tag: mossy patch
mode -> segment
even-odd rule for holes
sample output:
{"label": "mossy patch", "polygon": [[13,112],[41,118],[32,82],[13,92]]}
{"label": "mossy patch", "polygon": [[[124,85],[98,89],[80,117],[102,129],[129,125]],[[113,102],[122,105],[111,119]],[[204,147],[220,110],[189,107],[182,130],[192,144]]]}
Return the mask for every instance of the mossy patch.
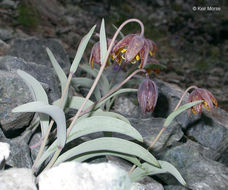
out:
{"label": "mossy patch", "polygon": [[17,10],[18,12],[17,24],[22,26],[23,27],[28,29],[32,28],[36,28],[40,20],[40,16],[37,10],[34,9],[34,7],[28,5],[23,3],[20,3],[18,6]]}

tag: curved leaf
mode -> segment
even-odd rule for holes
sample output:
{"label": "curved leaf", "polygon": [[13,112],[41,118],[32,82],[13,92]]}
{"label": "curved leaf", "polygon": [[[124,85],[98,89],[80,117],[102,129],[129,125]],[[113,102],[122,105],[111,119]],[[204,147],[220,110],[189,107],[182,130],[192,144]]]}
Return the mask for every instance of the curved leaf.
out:
{"label": "curved leaf", "polygon": [[116,152],[103,151],[100,151],[96,152],[92,152],[92,153],[90,152],[85,154],[79,155],[75,158],[73,160],[78,162],[82,162],[89,159],[94,157],[101,156],[110,155],[122,158],[129,161],[139,167],[141,167],[141,164],[139,160],[134,156],[120,153]]}
{"label": "curved leaf", "polygon": [[[48,97],[45,91],[39,81],[37,81],[34,77],[27,73],[21,70],[17,70],[18,75],[20,76],[29,88],[32,94],[35,101],[41,101],[48,104]],[[45,134],[48,128],[49,124],[49,116],[41,113],[39,115],[41,128],[42,136],[42,138]]]}
{"label": "curved leaf", "polygon": [[63,93],[65,87],[67,82],[67,77],[61,67],[58,63],[53,54],[49,48],[46,48],[47,53],[52,64],[52,65],[54,68],[56,72],[61,85],[61,92]]}
{"label": "curved leaf", "polygon": [[64,112],[57,106],[46,104],[44,102],[40,102],[38,101],[36,102],[32,102],[25,104],[21,105],[17,107],[12,110],[14,112],[37,112],[47,114],[51,116],[55,121],[57,125],[57,144],[59,147],[63,147],[65,145],[66,137],[66,122]]}
{"label": "curved leaf", "polygon": [[92,112],[92,116],[103,116],[115,118],[123,121],[130,125],[131,125],[131,124],[128,119],[120,114],[113,112],[99,111],[100,112],[95,111],[97,112]]}
{"label": "curved leaf", "polygon": [[99,132],[97,131],[114,132],[121,133],[131,137],[137,140],[142,142],[144,140],[143,139],[139,132],[133,127],[129,124],[121,120],[115,118],[102,116],[91,116],[93,117],[86,118],[75,124],[72,129],[67,139],[68,142],[81,136],[83,136],[92,133]]}
{"label": "curved leaf", "polygon": [[104,151],[108,150],[109,151],[118,152],[122,153],[136,156],[146,161],[155,166],[160,167],[160,165],[154,156],[147,150],[141,146],[135,143],[125,140],[119,138],[109,137],[102,137],[104,138],[100,138],[85,142],[81,144],[76,147],[69,150],[61,155],[57,160],[55,164],[56,165],[77,155],[93,151]]}
{"label": "curved leaf", "polygon": [[96,25],[94,26],[93,26],[91,30],[87,33],[88,34],[84,36],[79,45],[78,48],[76,55],[71,66],[70,71],[71,73],[75,73],[77,69],[83,54],[88,43],[95,29]]}
{"label": "curved leaf", "polygon": [[[142,137],[136,129],[135,129],[129,124],[121,120],[109,117],[99,116],[92,116],[92,117],[80,119],[78,121],[74,126],[71,131],[68,137],[67,138],[67,143],[82,136],[97,132],[103,132],[103,131],[120,133],[126,135],[130,136],[135,139],[139,141],[143,141]],[[50,155],[54,153],[57,148],[56,143],[55,141],[46,151],[39,160],[38,165],[42,164],[42,162],[46,160]]]}
{"label": "curved leaf", "polygon": [[171,122],[172,122],[174,118],[182,112],[192,107],[193,106],[203,102],[202,100],[198,101],[195,101],[190,103],[184,104],[186,105],[181,106],[175,111],[170,114],[166,119],[164,123],[164,127],[165,127],[169,126]]}
{"label": "curved leaf", "polygon": [[135,182],[136,181],[138,181],[145,177],[145,176],[158,174],[165,173],[169,173],[173,175],[182,185],[186,186],[186,182],[185,181],[177,169],[171,164],[165,161],[162,161],[160,160],[158,161],[161,167],[162,168],[159,168],[147,163],[143,163],[141,168],[136,168],[130,175],[131,180]]}

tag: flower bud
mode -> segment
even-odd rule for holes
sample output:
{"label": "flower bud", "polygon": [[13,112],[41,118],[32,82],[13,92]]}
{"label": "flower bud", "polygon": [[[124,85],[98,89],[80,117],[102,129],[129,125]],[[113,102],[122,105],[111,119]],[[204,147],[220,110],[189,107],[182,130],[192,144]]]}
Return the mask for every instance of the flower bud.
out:
{"label": "flower bud", "polygon": [[142,110],[144,113],[149,112],[153,112],[154,109],[156,105],[158,96],[158,90],[156,85],[153,81],[148,78],[141,83],[138,89],[138,95],[137,93],[138,99],[138,101]]}

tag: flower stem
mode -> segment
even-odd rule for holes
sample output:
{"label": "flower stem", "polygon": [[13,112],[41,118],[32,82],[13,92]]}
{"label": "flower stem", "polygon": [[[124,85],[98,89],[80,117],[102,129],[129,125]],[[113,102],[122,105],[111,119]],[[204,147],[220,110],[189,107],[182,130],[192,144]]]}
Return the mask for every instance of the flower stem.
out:
{"label": "flower stem", "polygon": [[[198,87],[197,86],[193,86],[195,85],[188,87],[184,92],[181,97],[179,101],[174,110],[175,111],[178,109],[181,103],[186,95],[188,91],[194,88],[194,89]],[[161,135],[165,130],[167,127],[164,127],[164,125],[154,140],[149,147],[148,150],[150,150],[159,139]]]}
{"label": "flower stem", "polygon": [[[178,109],[181,103],[189,90],[194,89],[199,87],[193,85],[193,86],[188,87],[184,92],[181,97],[179,101],[174,110],[175,111]],[[167,127],[163,126],[162,128],[151,144],[147,149],[148,151],[152,149],[155,144],[159,139],[160,137]],[[129,172],[129,174],[133,172],[133,171],[136,167],[136,165],[133,165]]]}
{"label": "flower stem", "polygon": [[[73,127],[79,116],[80,116],[83,109],[93,92],[96,87],[99,80],[103,72],[107,62],[109,55],[110,54],[116,38],[117,36],[120,32],[123,27],[127,24],[131,22],[138,22],[141,27],[141,34],[139,35],[143,35],[144,33],[144,28],[143,24],[140,20],[136,19],[129,19],[122,23],[118,29],[115,33],[113,37],[109,47],[107,51],[107,53],[102,64],[98,73],[95,79],[93,84],[90,89],[86,97],[84,102],[82,104],[77,112],[73,118],[73,119],[70,125],[67,130],[67,136],[69,135]],[[45,170],[49,168],[53,165],[55,161],[58,157],[61,151],[58,150],[54,155],[51,160],[47,167],[43,170]]]}

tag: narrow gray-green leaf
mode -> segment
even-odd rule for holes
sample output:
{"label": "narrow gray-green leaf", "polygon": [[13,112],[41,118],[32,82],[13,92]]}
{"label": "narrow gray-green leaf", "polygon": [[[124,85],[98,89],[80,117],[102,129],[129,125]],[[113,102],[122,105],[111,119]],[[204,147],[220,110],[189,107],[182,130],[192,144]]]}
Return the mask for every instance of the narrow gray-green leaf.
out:
{"label": "narrow gray-green leaf", "polygon": [[98,152],[92,152],[91,154],[91,152],[81,155],[80,155],[73,159],[73,160],[78,162],[82,162],[91,158],[99,156],[110,155],[122,158],[130,162],[139,167],[141,167],[141,164],[139,160],[134,156],[120,153],[116,152],[104,151],[100,151]]}
{"label": "narrow gray-green leaf", "polygon": [[203,102],[202,100],[198,101],[195,101],[190,103],[184,104],[186,105],[181,106],[175,111],[170,114],[166,119],[164,123],[164,127],[165,127],[169,126],[171,122],[172,122],[174,118],[182,112],[192,107],[193,106]]}
{"label": "narrow gray-green leaf", "polygon": [[63,147],[65,145],[66,137],[66,122],[64,112],[58,106],[46,104],[47,103],[36,101],[38,102],[32,102],[25,104],[21,105],[17,107],[12,110],[14,112],[35,112],[47,114],[51,116],[56,123],[57,125],[57,144],[59,147]]}
{"label": "narrow gray-green leaf", "polygon": [[131,180],[135,182],[136,181],[138,181],[145,177],[145,176],[158,174],[165,173],[169,173],[173,175],[182,185],[186,186],[186,182],[185,181],[177,169],[171,164],[165,161],[158,160],[160,161],[158,161],[160,164],[161,168],[156,167],[148,163],[143,163],[141,168],[136,168],[130,175]]}
{"label": "narrow gray-green leaf", "polygon": [[[114,118],[110,117],[100,116],[94,116],[87,118],[82,118],[84,119],[79,118],[78,122],[75,124],[67,138],[67,143],[82,136],[97,132],[103,132],[105,131],[110,132],[114,132],[119,133],[130,136],[135,139],[139,141],[143,141],[143,139],[139,132],[128,123],[119,119]],[[57,148],[56,143],[55,141],[45,152],[40,159],[38,163],[38,167],[44,161],[51,155],[54,153]],[[97,111],[93,114],[96,115],[95,113],[105,113],[101,111],[99,112]]]}
{"label": "narrow gray-green leaf", "polygon": [[77,69],[83,55],[86,47],[95,29],[96,25],[94,26],[93,26],[91,30],[87,33],[88,34],[84,36],[80,43],[75,57],[71,66],[70,71],[71,73],[75,73]]}
{"label": "narrow gray-green leaf", "polygon": [[113,112],[108,112],[104,111],[100,112],[102,111],[99,112],[95,111],[97,112],[93,112],[92,115],[93,116],[101,116],[112,117],[123,121],[129,124],[130,126],[131,124],[128,119],[120,114]]}
{"label": "narrow gray-green leaf", "polygon": [[102,64],[103,62],[105,57],[107,53],[107,42],[105,30],[105,26],[104,19],[102,19],[100,30],[100,60]]}
{"label": "narrow gray-green leaf", "polygon": [[[123,38],[126,36],[122,33],[124,32],[119,31],[121,32],[119,33],[122,39]],[[115,30],[119,30],[118,29],[113,23],[112,26],[113,26]]]}
{"label": "narrow gray-green leaf", "polygon": [[93,117],[86,118],[75,124],[72,129],[71,132],[67,138],[67,140],[68,142],[73,140],[81,136],[87,135],[88,134],[97,132],[101,131],[110,132],[115,132],[119,133],[124,134],[133,138],[137,140],[142,142],[144,140],[143,139],[139,132],[133,127],[129,124],[121,120],[115,118],[102,116],[91,116]]}
{"label": "narrow gray-green leaf", "polygon": [[[18,75],[20,76],[29,88],[31,92],[33,95],[34,101],[40,101],[44,102],[48,104],[48,97],[45,91],[39,81],[37,81],[34,77],[27,73],[21,70],[17,70]],[[41,113],[39,115],[40,119],[40,123],[41,127],[42,137],[44,136],[48,128],[49,124],[49,116]]]}
{"label": "narrow gray-green leaf", "polygon": [[146,161],[155,166],[160,167],[160,165],[154,156],[147,150],[141,146],[133,142],[125,140],[119,138],[109,137],[102,137],[104,138],[100,138],[85,142],[69,150],[61,155],[57,160],[55,164],[59,164],[73,157],[87,152],[98,151],[103,151],[107,150],[109,151],[118,152],[131,155],[136,156]]}
{"label": "narrow gray-green leaf", "polygon": [[[80,86],[85,87],[90,89],[94,81],[91,79],[83,77],[76,77],[71,79],[73,80],[71,81],[73,86],[74,87],[78,88]],[[100,88],[96,87],[93,93],[97,100],[101,98],[101,94],[99,89]]]}
{"label": "narrow gray-green leaf", "polygon": [[66,85],[67,81],[67,77],[61,67],[58,63],[53,54],[49,48],[46,48],[47,53],[52,64],[52,65],[54,68],[56,72],[61,85],[61,90],[63,94],[63,91]]}

